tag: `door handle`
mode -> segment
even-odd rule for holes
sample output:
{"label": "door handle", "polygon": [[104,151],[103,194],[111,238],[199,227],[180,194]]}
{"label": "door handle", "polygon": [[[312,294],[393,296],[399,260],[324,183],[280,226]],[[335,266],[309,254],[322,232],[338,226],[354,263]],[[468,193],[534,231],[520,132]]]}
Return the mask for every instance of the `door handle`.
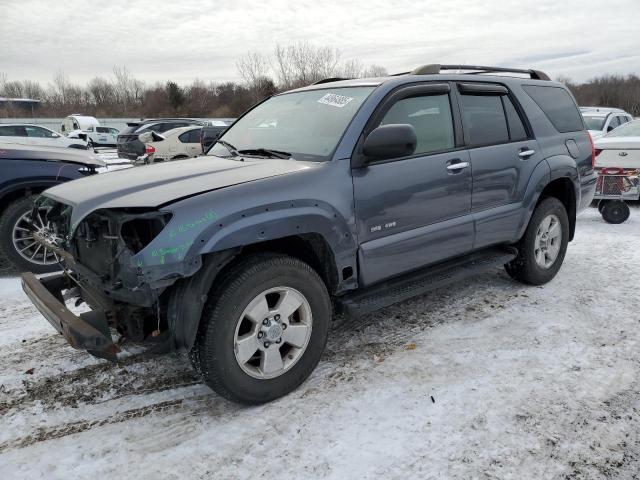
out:
{"label": "door handle", "polygon": [[466,162],[460,162],[448,164],[446,168],[449,171],[453,171],[453,172],[461,170],[468,167],[469,166],[469,162],[464,161]]}
{"label": "door handle", "polygon": [[529,149],[525,149],[527,150],[521,150],[518,154],[520,158],[525,159],[535,154],[535,150]]}

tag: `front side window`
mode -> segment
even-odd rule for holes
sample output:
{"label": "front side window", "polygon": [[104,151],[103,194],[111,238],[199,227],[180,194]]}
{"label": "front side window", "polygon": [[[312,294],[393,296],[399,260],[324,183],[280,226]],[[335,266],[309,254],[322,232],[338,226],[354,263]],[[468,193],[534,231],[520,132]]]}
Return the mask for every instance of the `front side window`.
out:
{"label": "front side window", "polygon": [[411,124],[416,131],[417,143],[415,154],[423,154],[455,148],[453,122],[448,94],[428,95],[405,98],[398,101],[390,108],[381,121],[379,125],[396,124]]}
{"label": "front side window", "polygon": [[39,127],[27,126],[25,129],[28,137],[49,138],[54,138],[53,132],[51,132],[45,129]]}
{"label": "front side window", "polygon": [[468,133],[470,146],[474,147],[486,145],[506,143],[509,142],[509,133],[507,125],[507,120],[500,95],[465,95],[461,95],[463,124],[465,129]]}
{"label": "front side window", "polygon": [[[295,159],[315,161],[326,161],[330,159],[347,127],[362,104],[375,87],[340,87],[342,88],[316,89],[282,94],[270,98],[253,109],[237,121],[221,136],[220,140],[234,147],[239,152],[264,149],[275,150],[289,154]],[[217,143],[209,150],[208,155],[229,156],[231,151],[222,143]]]}

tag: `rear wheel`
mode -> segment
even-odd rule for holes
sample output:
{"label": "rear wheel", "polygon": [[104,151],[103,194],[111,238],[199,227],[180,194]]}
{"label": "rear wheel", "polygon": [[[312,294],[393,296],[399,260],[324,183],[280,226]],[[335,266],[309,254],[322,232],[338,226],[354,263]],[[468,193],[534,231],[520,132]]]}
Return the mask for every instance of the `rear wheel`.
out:
{"label": "rear wheel", "polygon": [[43,230],[46,226],[40,216],[32,220],[32,212],[35,196],[19,198],[7,207],[0,217],[0,252],[20,271],[29,271],[35,273],[49,273],[60,269],[58,264],[59,259],[53,251],[42,246],[34,240],[32,229]]}
{"label": "rear wheel", "polygon": [[272,254],[263,254],[250,257],[240,262],[221,279],[203,313],[200,330],[191,354],[194,366],[211,388],[224,397],[241,403],[254,404],[267,402],[287,394],[299,386],[310,374],[318,363],[326,342],[331,318],[331,305],[325,285],[316,272],[306,264],[294,258]]}
{"label": "rear wheel", "polygon": [[523,237],[517,245],[519,255],[505,266],[506,271],[513,278],[524,283],[534,285],[540,285],[548,282],[555,277],[561,266],[567,249],[569,234],[569,222],[565,207],[558,199],[550,197],[541,201],[536,207]]}
{"label": "rear wheel", "polygon": [[604,220],[608,223],[613,224],[619,224],[625,222],[629,218],[630,214],[630,210],[628,206],[624,201],[618,200],[609,200],[604,204],[600,210]]}

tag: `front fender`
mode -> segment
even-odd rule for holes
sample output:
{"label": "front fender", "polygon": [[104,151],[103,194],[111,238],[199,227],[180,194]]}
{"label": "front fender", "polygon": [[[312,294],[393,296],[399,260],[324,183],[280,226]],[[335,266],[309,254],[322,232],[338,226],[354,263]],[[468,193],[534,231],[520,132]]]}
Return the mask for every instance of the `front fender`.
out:
{"label": "front fender", "polygon": [[334,254],[344,251],[356,251],[356,245],[346,222],[328,203],[311,200],[303,200],[294,202],[282,202],[265,206],[234,214],[205,229],[196,241],[196,245],[201,244],[198,253],[203,254],[290,236],[308,233],[316,233],[321,235],[328,243]]}

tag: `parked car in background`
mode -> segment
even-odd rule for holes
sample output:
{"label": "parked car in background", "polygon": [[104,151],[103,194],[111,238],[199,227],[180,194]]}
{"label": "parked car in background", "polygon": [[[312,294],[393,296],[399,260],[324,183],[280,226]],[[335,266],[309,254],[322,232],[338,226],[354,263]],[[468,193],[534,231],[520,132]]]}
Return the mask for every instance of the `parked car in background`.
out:
{"label": "parked car in background", "polygon": [[161,134],[154,132],[146,132],[139,135],[140,141],[144,143],[146,156],[145,161],[148,164],[174,160],[184,159],[197,156],[203,154],[200,138],[202,127],[197,125],[193,126],[182,127],[169,130]]}
{"label": "parked car in background", "polygon": [[200,136],[200,140],[202,152],[206,154],[212,145],[233,122],[234,121],[215,120],[207,122],[202,128]]}
{"label": "parked car in background", "polygon": [[634,120],[622,126],[599,138],[595,141],[596,167],[601,168],[640,169],[640,120]]}
{"label": "parked car in background", "polygon": [[145,155],[145,145],[138,139],[139,134],[151,131],[162,134],[162,133],[172,129],[192,125],[197,125],[202,126],[204,122],[200,120],[180,118],[148,119],[133,122],[128,122],[126,127],[119,134],[117,138],[117,150],[119,158],[125,158],[131,160],[135,160],[140,156]]}
{"label": "parked car in background", "polygon": [[31,124],[0,124],[0,142],[5,142],[20,143],[26,145],[31,145],[57,147],[66,147],[82,149],[86,149],[87,145],[85,141],[80,138],[68,138],[47,128]]}
{"label": "parked car in background", "polygon": [[33,231],[42,231],[46,228],[42,218],[32,218],[33,200],[39,193],[48,188],[70,180],[81,178],[96,173],[96,169],[105,165],[92,154],[86,151],[65,148],[45,147],[12,143],[1,143],[0,148],[0,253],[20,271],[29,271],[37,273],[45,273],[59,269],[57,256],[53,251],[44,248],[33,240]]}
{"label": "parked car in background", "polygon": [[633,120],[633,117],[622,109],[603,107],[579,107],[588,130],[594,139],[602,136],[622,125],[623,125]]}
{"label": "parked car in background", "polygon": [[[211,388],[228,399],[251,404],[267,402],[294,390],[307,378],[321,359],[335,310],[357,317],[500,265],[516,280],[529,285],[544,285],[557,275],[576,227],[576,215],[592,202],[596,183],[592,142],[571,92],[540,71],[477,66],[425,65],[406,74],[374,79],[328,80],[270,97],[241,116],[209,150],[211,162],[198,158],[109,173],[109,181],[92,177],[45,191],[37,206],[49,228],[38,240],[63,258],[65,273],[43,279],[23,273],[23,289],[47,320],[76,347],[115,362],[120,348],[109,332],[116,328],[120,338],[189,351],[194,368]],[[60,299],[69,291],[90,307],[78,316],[65,308]],[[439,73],[448,70],[470,70],[471,75]]]}
{"label": "parked car in background", "polygon": [[117,138],[119,131],[115,128],[100,126],[93,126],[88,128],[85,132],[87,136],[87,144],[88,148],[101,147],[115,147],[117,144]]}

